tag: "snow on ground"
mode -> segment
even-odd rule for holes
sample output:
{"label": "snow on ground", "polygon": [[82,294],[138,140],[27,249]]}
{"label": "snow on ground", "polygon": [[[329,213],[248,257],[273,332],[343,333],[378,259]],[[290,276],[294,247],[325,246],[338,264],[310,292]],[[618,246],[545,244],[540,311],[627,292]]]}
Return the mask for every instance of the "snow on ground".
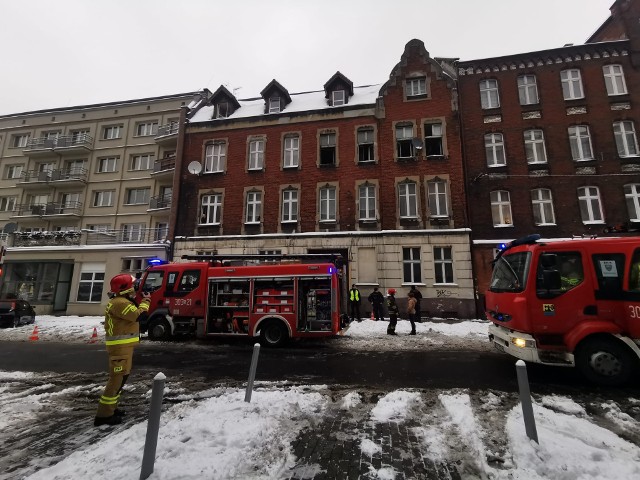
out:
{"label": "snow on ground", "polygon": [[[520,403],[511,395],[498,392],[473,392],[462,389],[428,392],[410,389],[390,391],[367,405],[357,391],[344,391],[337,399],[327,386],[304,386],[273,382],[258,382],[250,403],[244,402],[244,390],[223,385],[193,394],[183,394],[179,403],[165,405],[161,420],[154,473],[149,478],[153,480],[212,478],[217,479],[287,479],[296,461],[291,444],[300,432],[321,422],[332,406],[344,416],[368,407],[368,423],[412,424],[413,434],[421,441],[421,455],[435,462],[454,462],[461,471],[462,478],[485,478],[501,480],[573,479],[640,479],[640,400],[626,399],[633,407],[632,414],[623,412],[617,402],[606,400],[597,406],[604,414],[595,419],[593,403],[588,408],[569,397],[546,395],[533,398],[539,445],[526,437]],[[29,479],[139,479],[147,424],[140,422],[110,430],[107,426],[96,441],[81,443],[74,452],[62,459],[40,459],[40,465],[53,465],[35,472]],[[389,342],[395,342],[415,348],[448,343],[463,345],[486,343],[486,323],[479,321],[448,323],[439,320],[418,324],[418,336],[409,338],[409,322],[399,322],[398,337],[386,336],[387,322],[365,321],[351,325],[340,344],[377,349],[388,348]],[[38,410],[54,408],[58,397],[44,393],[55,379],[45,374],[0,371],[0,430],[7,434],[14,424],[33,422],[36,430]],[[67,317],[37,316],[39,341],[90,342],[94,326],[102,342],[102,317]],[[362,433],[354,446],[366,457],[377,455],[383,448],[380,438]],[[0,340],[27,341],[35,326],[27,326],[0,330]],[[390,464],[377,468],[370,464],[368,478],[394,479],[398,474]],[[40,379],[40,385],[15,394],[15,386],[26,377]],[[100,395],[97,384],[78,387],[86,394]],[[69,387],[58,394],[69,394]]]}

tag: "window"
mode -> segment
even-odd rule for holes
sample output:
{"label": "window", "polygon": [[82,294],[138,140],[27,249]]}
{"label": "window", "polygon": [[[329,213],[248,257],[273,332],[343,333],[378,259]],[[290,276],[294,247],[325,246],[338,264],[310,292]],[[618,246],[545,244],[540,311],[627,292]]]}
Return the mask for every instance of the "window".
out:
{"label": "window", "polygon": [[218,142],[206,145],[205,158],[205,164],[204,173],[219,173],[224,171],[226,156],[226,143],[222,142]]}
{"label": "window", "polygon": [[336,222],[336,187],[324,187],[320,189],[319,194],[320,218],[320,222]]}
{"label": "window", "polygon": [[428,198],[428,205],[430,217],[448,217],[449,215],[448,211],[447,192],[447,181],[439,179],[434,179],[427,182]]}
{"label": "window", "polygon": [[18,135],[14,135],[12,139],[12,144],[11,144],[13,148],[23,148],[27,146],[30,138],[30,135],[26,134],[20,134]]}
{"label": "window", "polygon": [[535,129],[536,130],[526,130],[524,133],[524,139],[526,159],[529,164],[547,163],[546,151],[543,131]]}
{"label": "window", "polygon": [[417,218],[417,195],[416,193],[417,187],[415,182],[406,182],[398,185],[399,208],[400,212],[400,218]]}
{"label": "window", "polygon": [[106,232],[111,229],[111,225],[109,224],[89,224],[91,225],[87,225],[87,229],[92,231],[99,232]]}
{"label": "window", "polygon": [[261,139],[255,139],[250,141],[249,146],[249,163],[248,170],[262,170],[264,167],[264,153],[265,141]]}
{"label": "window", "polygon": [[205,225],[220,225],[221,219],[222,197],[222,193],[215,193],[217,194],[204,195],[202,196],[201,211],[200,224]]}
{"label": "window", "polygon": [[270,98],[269,101],[269,108],[268,113],[279,113],[281,110],[281,100],[278,96],[274,98]]}
{"label": "window", "polygon": [[493,133],[485,135],[485,148],[487,164],[490,167],[506,166],[506,161],[505,148],[502,133]]}
{"label": "window", "polygon": [[98,173],[116,172],[117,157],[104,157],[99,159],[98,160]]}
{"label": "window", "polygon": [[444,156],[443,145],[443,130],[442,123],[430,123],[424,125],[425,137],[425,153],[427,157],[440,156]]}
{"label": "window", "polygon": [[291,135],[284,138],[284,149],[283,168],[293,168],[299,166],[299,157],[300,153],[299,148],[299,137]]}
{"label": "window", "polygon": [[563,98],[566,100],[570,100],[584,98],[583,90],[580,71],[577,69],[570,69],[561,71],[561,79],[563,94]]}
{"label": "window", "polygon": [[72,144],[80,144],[85,142],[89,142],[92,140],[89,136],[89,130],[75,130],[71,132]]}
{"label": "window", "polygon": [[531,190],[531,196],[533,209],[534,223],[537,225],[555,225],[555,219],[553,203],[551,190],[542,188]]}
{"label": "window", "polygon": [[16,197],[14,196],[11,196],[7,197],[0,197],[0,211],[7,212],[14,211],[16,203]]}
{"label": "window", "polygon": [[367,162],[375,162],[374,151],[374,132],[373,128],[359,128],[357,131],[358,153],[358,160],[360,163]]}
{"label": "window", "polygon": [[578,189],[578,198],[581,217],[584,224],[599,223],[604,223],[604,219],[600,197],[599,191],[598,187],[582,187]]}
{"label": "window", "polygon": [[336,165],[336,133],[324,133],[320,135],[320,165]]}
{"label": "window", "polygon": [[627,89],[623,69],[621,65],[603,65],[603,71],[607,93],[610,96],[627,94]]}
{"label": "window", "polygon": [[407,97],[425,95],[427,94],[426,87],[426,80],[425,76],[420,78],[415,78],[407,79],[406,83],[406,87]]}
{"label": "window", "polygon": [[140,242],[140,243],[144,241],[146,224],[122,224],[122,238],[123,242]]}
{"label": "window", "polygon": [[136,124],[136,136],[146,136],[157,135],[158,129],[158,121],[142,123]]}
{"label": "window", "polygon": [[282,191],[282,222],[297,222],[298,218],[298,191],[294,189],[287,189]]}
{"label": "window", "polygon": [[520,105],[530,105],[539,103],[538,91],[537,86],[536,75],[523,75],[518,77],[517,81],[518,87],[519,101]]}
{"label": "window", "polygon": [[6,178],[9,179],[16,179],[22,177],[23,167],[22,165],[8,165],[6,171]]}
{"label": "window", "polygon": [[113,204],[114,191],[94,191],[93,207],[99,207],[112,206]]}
{"label": "window", "polygon": [[215,118],[227,118],[229,115],[229,107],[227,102],[221,102],[215,105]]}
{"label": "window", "polygon": [[444,283],[449,284],[454,283],[453,272],[452,247],[434,247],[433,253],[434,257],[435,283],[440,284]]}
{"label": "window", "polygon": [[126,196],[126,204],[130,205],[143,204],[148,204],[150,196],[150,188],[140,188],[138,189],[128,189]]}
{"label": "window", "polygon": [[78,289],[77,300],[79,302],[101,302],[104,284],[105,272],[87,271],[82,271],[80,277]]}
{"label": "window", "polygon": [[482,109],[488,109],[501,107],[500,106],[498,90],[498,84],[497,80],[493,79],[488,79],[480,82],[480,89],[481,105]]}
{"label": "window", "polygon": [[359,220],[363,220],[367,221],[376,220],[376,197],[375,186],[367,183],[359,186]]}
{"label": "window", "polygon": [[[80,207],[80,193],[63,193],[60,198],[61,208],[70,208],[72,209]],[[62,212],[65,213],[67,212]]]}
{"label": "window", "polygon": [[625,157],[638,156],[638,145],[633,121],[617,121],[619,122],[614,122],[613,127],[617,150],[619,157]]}
{"label": "window", "polygon": [[245,218],[245,223],[255,224],[256,223],[260,223],[261,217],[261,202],[262,196],[261,192],[252,191],[247,193],[246,213]]}
{"label": "window", "polygon": [[336,91],[332,91],[332,106],[340,106],[346,104],[345,95],[345,91],[343,90],[334,90]]}
{"label": "window", "polygon": [[590,135],[588,126],[573,126],[568,128],[571,151],[573,160],[578,161],[592,160],[593,158]]}
{"label": "window", "polygon": [[131,170],[148,170],[152,168],[155,160],[155,154],[142,154],[140,155],[134,155],[131,160]]}
{"label": "window", "polygon": [[510,195],[508,191],[492,191],[490,194],[492,218],[494,227],[512,226],[512,217],[511,210]]}
{"label": "window", "polygon": [[403,283],[412,283],[410,284],[422,283],[421,271],[420,248],[412,247],[403,247]]}
{"label": "window", "polygon": [[632,222],[640,222],[640,184],[629,184],[624,186],[624,190],[625,196],[629,217]]}
{"label": "window", "polygon": [[104,128],[103,133],[103,139],[105,140],[121,138],[121,132],[122,126],[117,125],[119,126],[109,126]]}
{"label": "window", "polygon": [[413,135],[413,125],[397,125],[396,128],[396,141],[397,149],[396,153],[398,159],[403,158],[411,158],[414,156]]}

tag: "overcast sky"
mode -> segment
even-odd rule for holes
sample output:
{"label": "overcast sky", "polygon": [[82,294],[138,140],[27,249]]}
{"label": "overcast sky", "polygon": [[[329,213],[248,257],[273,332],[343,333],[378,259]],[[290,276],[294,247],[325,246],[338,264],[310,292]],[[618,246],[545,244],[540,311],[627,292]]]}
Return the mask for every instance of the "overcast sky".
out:
{"label": "overcast sky", "polygon": [[291,93],[320,89],[338,69],[357,85],[384,83],[400,57],[407,42],[414,38],[421,39],[432,57],[454,57],[467,60],[561,47],[568,43],[581,44],[608,18],[613,0],[301,0],[0,0],[0,41],[3,57],[0,61],[0,114],[11,113],[190,92],[206,87],[213,91],[222,83],[239,98],[255,97],[274,77]]}

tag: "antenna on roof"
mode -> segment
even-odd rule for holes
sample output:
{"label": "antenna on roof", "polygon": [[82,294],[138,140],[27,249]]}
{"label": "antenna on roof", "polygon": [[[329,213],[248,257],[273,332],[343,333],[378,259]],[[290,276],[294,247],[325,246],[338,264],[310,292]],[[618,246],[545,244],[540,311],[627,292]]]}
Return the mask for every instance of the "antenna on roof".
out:
{"label": "antenna on roof", "polygon": [[243,87],[235,87],[237,88],[233,88],[232,92],[234,96],[236,95],[236,91],[240,90]]}

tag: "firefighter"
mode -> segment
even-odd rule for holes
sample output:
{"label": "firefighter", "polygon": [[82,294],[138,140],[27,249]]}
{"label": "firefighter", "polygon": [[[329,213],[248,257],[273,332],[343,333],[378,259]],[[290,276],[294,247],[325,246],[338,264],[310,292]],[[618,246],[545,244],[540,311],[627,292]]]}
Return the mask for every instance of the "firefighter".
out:
{"label": "firefighter", "polygon": [[117,407],[121,391],[130,373],[134,348],[139,343],[139,326],[137,321],[140,314],[149,310],[150,300],[150,293],[144,292],[139,307],[133,300],[135,296],[134,281],[131,275],[121,274],[111,278],[110,287],[112,296],[107,305],[105,313],[105,335],[106,345],[109,361],[108,373],[109,377],[103,393],[100,399],[94,423],[95,426],[106,425],[115,425],[121,423],[124,412]]}
{"label": "firefighter", "polygon": [[399,310],[396,304],[395,298],[396,290],[392,288],[388,289],[387,303],[387,307],[390,317],[390,321],[387,330],[387,334],[392,335],[398,335],[395,331],[397,322],[398,314]]}

